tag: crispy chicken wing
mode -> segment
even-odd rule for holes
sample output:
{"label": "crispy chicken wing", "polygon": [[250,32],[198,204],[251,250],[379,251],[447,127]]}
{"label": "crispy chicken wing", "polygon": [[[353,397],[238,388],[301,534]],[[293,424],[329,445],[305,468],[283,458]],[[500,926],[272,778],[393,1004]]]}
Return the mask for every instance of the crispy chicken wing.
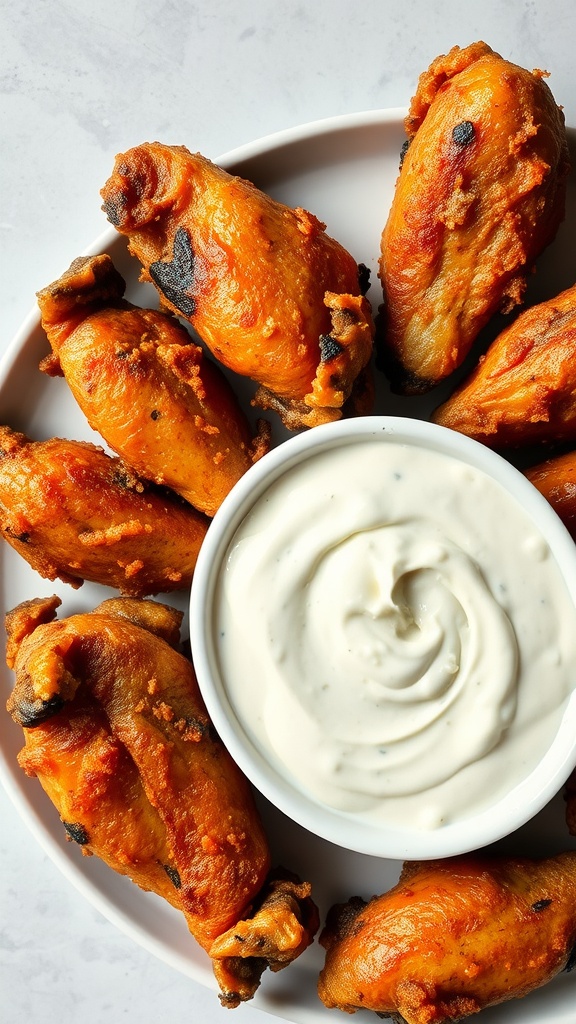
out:
{"label": "crispy chicken wing", "polygon": [[[174,648],[179,636],[181,613],[155,602],[120,597],[105,602],[94,611],[54,621],[58,597],[25,602],[7,616],[7,662],[16,671],[16,683],[7,708],[24,730],[25,746],[18,757],[23,770],[37,778],[57,808],[69,838],[147,890],[157,892],[183,913],[194,937],[213,959],[225,1005],[232,1006],[254,994],[266,965],[279,970],[311,942],[318,921],[309,886],[289,875],[269,876],[269,847],[247,782],[215,734],[200,695],[191,663]],[[228,930],[239,928],[246,940],[245,948],[225,937]]]}
{"label": "crispy chicken wing", "polygon": [[549,502],[562,520],[574,539],[576,540],[576,450],[548,459],[541,463],[526,470],[525,474]]}
{"label": "crispy chicken wing", "polygon": [[372,352],[373,327],[370,306],[360,293],[359,268],[351,255],[325,232],[325,226],[304,209],[292,209],[274,200],[246,181],[231,175],[198,154],[192,154],[184,147],[152,143],[140,145],[117,157],[113,173],[102,190],[104,209],[111,223],[129,239],[129,249],[143,263],[143,279],[153,281],[167,306],[190,321],[213,354],[227,367],[260,383],[254,404],[277,410],[288,428],[295,429],[341,418],[342,412],[368,412],[372,402],[372,388],[367,366]]}
{"label": "crispy chicken wing", "polygon": [[409,142],[382,237],[380,271],[385,298],[385,325],[382,359],[397,389],[408,393],[428,390],[460,365],[479,332],[497,310],[508,311],[521,300],[527,276],[541,250],[551,242],[564,215],[565,189],[569,158],[563,113],[555,102],[541,71],[529,72],[503,59],[480,41],[463,49],[456,47],[436,59],[421,76],[405,124]]}
{"label": "crispy chicken wing", "polygon": [[140,596],[189,587],[199,550],[209,524],[206,517],[174,496],[148,487],[117,458],[110,457],[100,448],[88,443],[55,438],[43,441],[34,441],[6,426],[0,426],[0,529],[5,539],[42,576],[52,580],[59,578],[75,587],[88,580],[115,588],[126,594]]}
{"label": "crispy chicken wing", "polygon": [[268,447],[269,430],[261,423],[258,438],[252,439],[249,426],[230,387],[218,367],[208,360],[175,317],[150,309],[141,309],[123,301],[125,283],[107,254],[76,259],[64,276],[37,294],[43,324],[53,351],[40,367],[51,375],[63,374],[89,423],[138,475],[173,489],[200,511],[212,516],[233,485]]}
{"label": "crispy chicken wing", "polygon": [[371,1009],[405,1024],[447,1024],[475,1013],[488,1006],[524,995],[549,981],[559,971],[573,966],[576,937],[576,851],[539,861],[466,857],[405,866],[397,887],[365,904],[359,897],[332,909],[320,941],[328,950],[319,983],[319,994],[325,1005],[353,1013],[356,1008]]}
{"label": "crispy chicken wing", "polygon": [[466,434],[492,447],[505,447],[544,442],[566,441],[576,438],[576,284],[556,297],[527,309],[494,340],[474,371],[443,405],[436,410],[433,417],[436,422]]}

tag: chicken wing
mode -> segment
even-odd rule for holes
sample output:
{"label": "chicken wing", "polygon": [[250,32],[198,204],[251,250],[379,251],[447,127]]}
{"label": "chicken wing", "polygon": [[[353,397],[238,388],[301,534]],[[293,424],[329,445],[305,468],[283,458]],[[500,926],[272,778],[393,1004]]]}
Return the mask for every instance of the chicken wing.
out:
{"label": "chicken wing", "polygon": [[258,436],[252,440],[247,420],[220,369],[208,360],[175,317],[150,309],[140,309],[122,300],[126,285],[107,254],[76,259],[61,278],[37,294],[43,325],[53,352],[40,366],[50,375],[63,375],[89,423],[139,476],[173,489],[196,508],[211,517],[231,488],[257,458],[268,449],[269,425],[261,423]]}
{"label": "chicken wing", "polygon": [[102,189],[103,208],[112,224],[129,239],[129,249],[143,264],[142,279],[154,282],[168,308],[188,319],[216,358],[231,369],[260,383],[254,403],[278,411],[288,429],[295,429],[341,418],[343,413],[368,413],[372,403],[372,384],[367,365],[372,353],[373,326],[369,302],[360,294],[359,269],[352,256],[324,231],[325,225],[303,209],[292,209],[274,200],[246,181],[231,175],[198,154],[192,154],[185,148],[152,143],[140,145],[117,157],[113,173]]}
{"label": "chicken wing", "polygon": [[528,478],[550,503],[564,523],[574,539],[576,540],[576,450],[549,459],[526,470],[525,474]]}
{"label": "chicken wing", "polygon": [[405,124],[409,140],[381,243],[380,275],[385,295],[382,360],[396,388],[409,394],[428,390],[460,365],[480,330],[497,310],[508,311],[521,301],[528,274],[541,250],[551,242],[564,215],[566,180],[570,168],[564,117],[540,71],[529,72],[503,59],[482,41],[462,49],[458,47],[437,58],[421,76]]}
{"label": "chicken wing", "polygon": [[544,442],[568,441],[576,437],[576,284],[556,297],[527,309],[494,340],[474,371],[443,405],[434,412],[433,419],[438,423],[466,434],[492,447],[508,447]]}
{"label": "chicken wing", "polygon": [[[16,671],[16,683],[7,708],[24,731],[25,745],[18,758],[25,773],[37,777],[58,810],[68,837],[147,890],[155,891],[184,913],[191,933],[214,960],[217,975],[226,986],[220,998],[230,1007],[254,994],[266,965],[279,970],[310,943],[319,920],[307,885],[289,875],[269,877],[269,848],[247,781],[216,736],[201,699],[191,663],[175,649],[182,615],[168,606],[124,597],[106,601],[94,611],[54,621],[58,597],[25,602],[7,616],[7,663]],[[216,941],[237,926],[246,937],[245,948]]]}
{"label": "chicken wing", "polygon": [[115,588],[126,594],[140,596],[184,588],[190,585],[199,550],[209,525],[206,517],[170,494],[147,486],[117,458],[110,457],[100,448],[88,443],[55,438],[43,441],[34,441],[6,426],[0,426],[0,531],[8,543],[43,577],[53,580],[57,578],[78,588],[85,579]]}
{"label": "chicken wing", "polygon": [[319,994],[325,1005],[350,1012],[362,1007],[407,1024],[447,1024],[509,999],[523,996],[550,980],[557,972],[575,965],[576,924],[576,851],[539,861],[466,857],[405,866],[397,887],[367,903],[357,898],[332,909],[320,940],[327,950],[325,965],[320,975]]}

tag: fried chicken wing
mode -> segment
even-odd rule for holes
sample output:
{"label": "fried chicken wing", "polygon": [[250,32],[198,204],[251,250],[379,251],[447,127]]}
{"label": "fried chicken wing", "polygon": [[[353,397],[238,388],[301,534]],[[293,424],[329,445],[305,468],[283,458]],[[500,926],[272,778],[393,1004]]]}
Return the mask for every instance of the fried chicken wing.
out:
{"label": "fried chicken wing", "polygon": [[206,517],[167,492],[151,489],[118,459],[109,456],[100,448],[88,443],[55,438],[43,441],[34,441],[6,426],[0,426],[0,530],[7,542],[43,577],[53,580],[57,578],[78,588],[85,579],[115,588],[126,594],[141,596],[189,587],[199,551],[209,524]]}
{"label": "fried chicken wing", "polygon": [[566,441],[576,438],[576,284],[554,298],[527,309],[494,340],[474,371],[443,405],[434,412],[433,419],[438,423],[466,434],[492,447],[518,446],[532,443]]}
{"label": "fried chicken wing", "polygon": [[[25,746],[18,757],[24,772],[37,778],[57,808],[68,837],[147,890],[155,891],[184,913],[190,931],[213,959],[225,1005],[232,1006],[252,996],[267,965],[275,970],[288,963],[309,944],[319,921],[308,885],[287,874],[271,877],[267,840],[247,782],[215,734],[200,695],[191,663],[172,646],[178,642],[181,613],[155,602],[120,597],[106,601],[94,611],[54,621],[58,597],[25,602],[7,616],[7,663],[16,671],[16,683],[7,708],[24,730]],[[240,929],[246,941],[244,950],[225,938],[229,929]]]}
{"label": "fried chicken wing", "polygon": [[562,520],[574,539],[576,540],[576,450],[548,459],[541,463],[526,470],[525,475],[530,480],[549,502]]}
{"label": "fried chicken wing", "polygon": [[123,300],[125,283],[107,254],[76,259],[61,278],[37,294],[43,324],[53,351],[40,367],[51,375],[63,375],[89,423],[138,475],[174,490],[196,508],[211,517],[233,485],[269,445],[268,425],[261,423],[257,438],[252,439],[249,426],[230,387],[219,368],[208,360],[175,317],[154,310],[137,308]]}
{"label": "fried chicken wing", "polygon": [[540,71],[529,72],[503,59],[482,41],[462,49],[458,47],[437,58],[421,76],[405,124],[409,144],[404,157],[381,244],[380,275],[385,295],[383,361],[397,390],[412,393],[428,390],[459,366],[482,328],[496,311],[509,311],[522,300],[527,276],[541,250],[552,241],[563,218],[569,159],[564,117]]}
{"label": "fried chicken wing", "polygon": [[340,418],[343,413],[368,413],[372,403],[372,389],[368,366],[372,350],[373,326],[369,302],[360,294],[359,269],[352,256],[325,232],[325,225],[304,209],[292,209],[272,199],[248,182],[230,174],[198,154],[192,154],[184,147],[153,143],[140,145],[117,157],[113,173],[102,189],[103,208],[112,224],[129,239],[129,249],[143,264],[142,279],[154,282],[168,308],[188,319],[216,358],[231,369],[258,382],[255,404],[276,410],[291,430]]}
{"label": "fried chicken wing", "polygon": [[332,909],[320,940],[328,952],[319,982],[319,996],[327,1006],[353,1013],[357,1008],[370,1009],[404,1024],[447,1024],[509,999],[523,996],[550,980],[556,973],[573,965],[576,940],[576,851],[539,861],[466,857],[420,864],[406,864],[398,884],[386,894],[367,903],[358,898]]}

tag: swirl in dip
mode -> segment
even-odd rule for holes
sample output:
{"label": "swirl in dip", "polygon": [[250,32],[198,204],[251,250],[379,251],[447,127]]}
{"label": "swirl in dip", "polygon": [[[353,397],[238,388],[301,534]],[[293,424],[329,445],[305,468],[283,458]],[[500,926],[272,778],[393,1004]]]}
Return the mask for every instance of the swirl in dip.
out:
{"label": "swirl in dip", "polygon": [[269,762],[301,788],[329,806],[373,820],[430,830],[483,809],[527,776],[542,757],[553,738],[572,688],[576,658],[576,613],[555,558],[520,504],[489,476],[447,454],[386,440],[359,438],[352,443],[313,452],[278,478],[256,501],[234,535],[219,575],[214,610],[219,669],[230,703],[247,735]]}

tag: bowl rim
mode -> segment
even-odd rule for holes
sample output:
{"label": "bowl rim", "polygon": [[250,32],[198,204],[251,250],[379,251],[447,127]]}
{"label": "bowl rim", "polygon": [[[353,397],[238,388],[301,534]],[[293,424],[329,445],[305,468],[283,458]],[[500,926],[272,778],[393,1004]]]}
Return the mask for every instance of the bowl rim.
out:
{"label": "bowl rim", "polygon": [[523,473],[498,453],[467,436],[430,421],[399,416],[374,415],[333,422],[296,435],[278,445],[252,466],[232,489],[213,518],[199,554],[190,593],[190,631],[195,668],[202,697],[214,725],[228,751],[255,788],[279,810],[312,833],[336,845],[358,853],[399,860],[453,856],[479,849],[507,836],[531,819],[557,794],[576,765],[576,685],[568,698],[553,742],[529,774],[493,804],[476,813],[430,831],[371,822],[324,804],[274,767],[247,736],[230,703],[217,666],[216,643],[211,623],[217,582],[222,564],[236,530],[257,500],[273,482],[301,460],[338,445],[373,439],[385,440],[444,453],[483,472],[496,481],[523,507],[548,543],[576,609],[576,544],[553,508]]}

